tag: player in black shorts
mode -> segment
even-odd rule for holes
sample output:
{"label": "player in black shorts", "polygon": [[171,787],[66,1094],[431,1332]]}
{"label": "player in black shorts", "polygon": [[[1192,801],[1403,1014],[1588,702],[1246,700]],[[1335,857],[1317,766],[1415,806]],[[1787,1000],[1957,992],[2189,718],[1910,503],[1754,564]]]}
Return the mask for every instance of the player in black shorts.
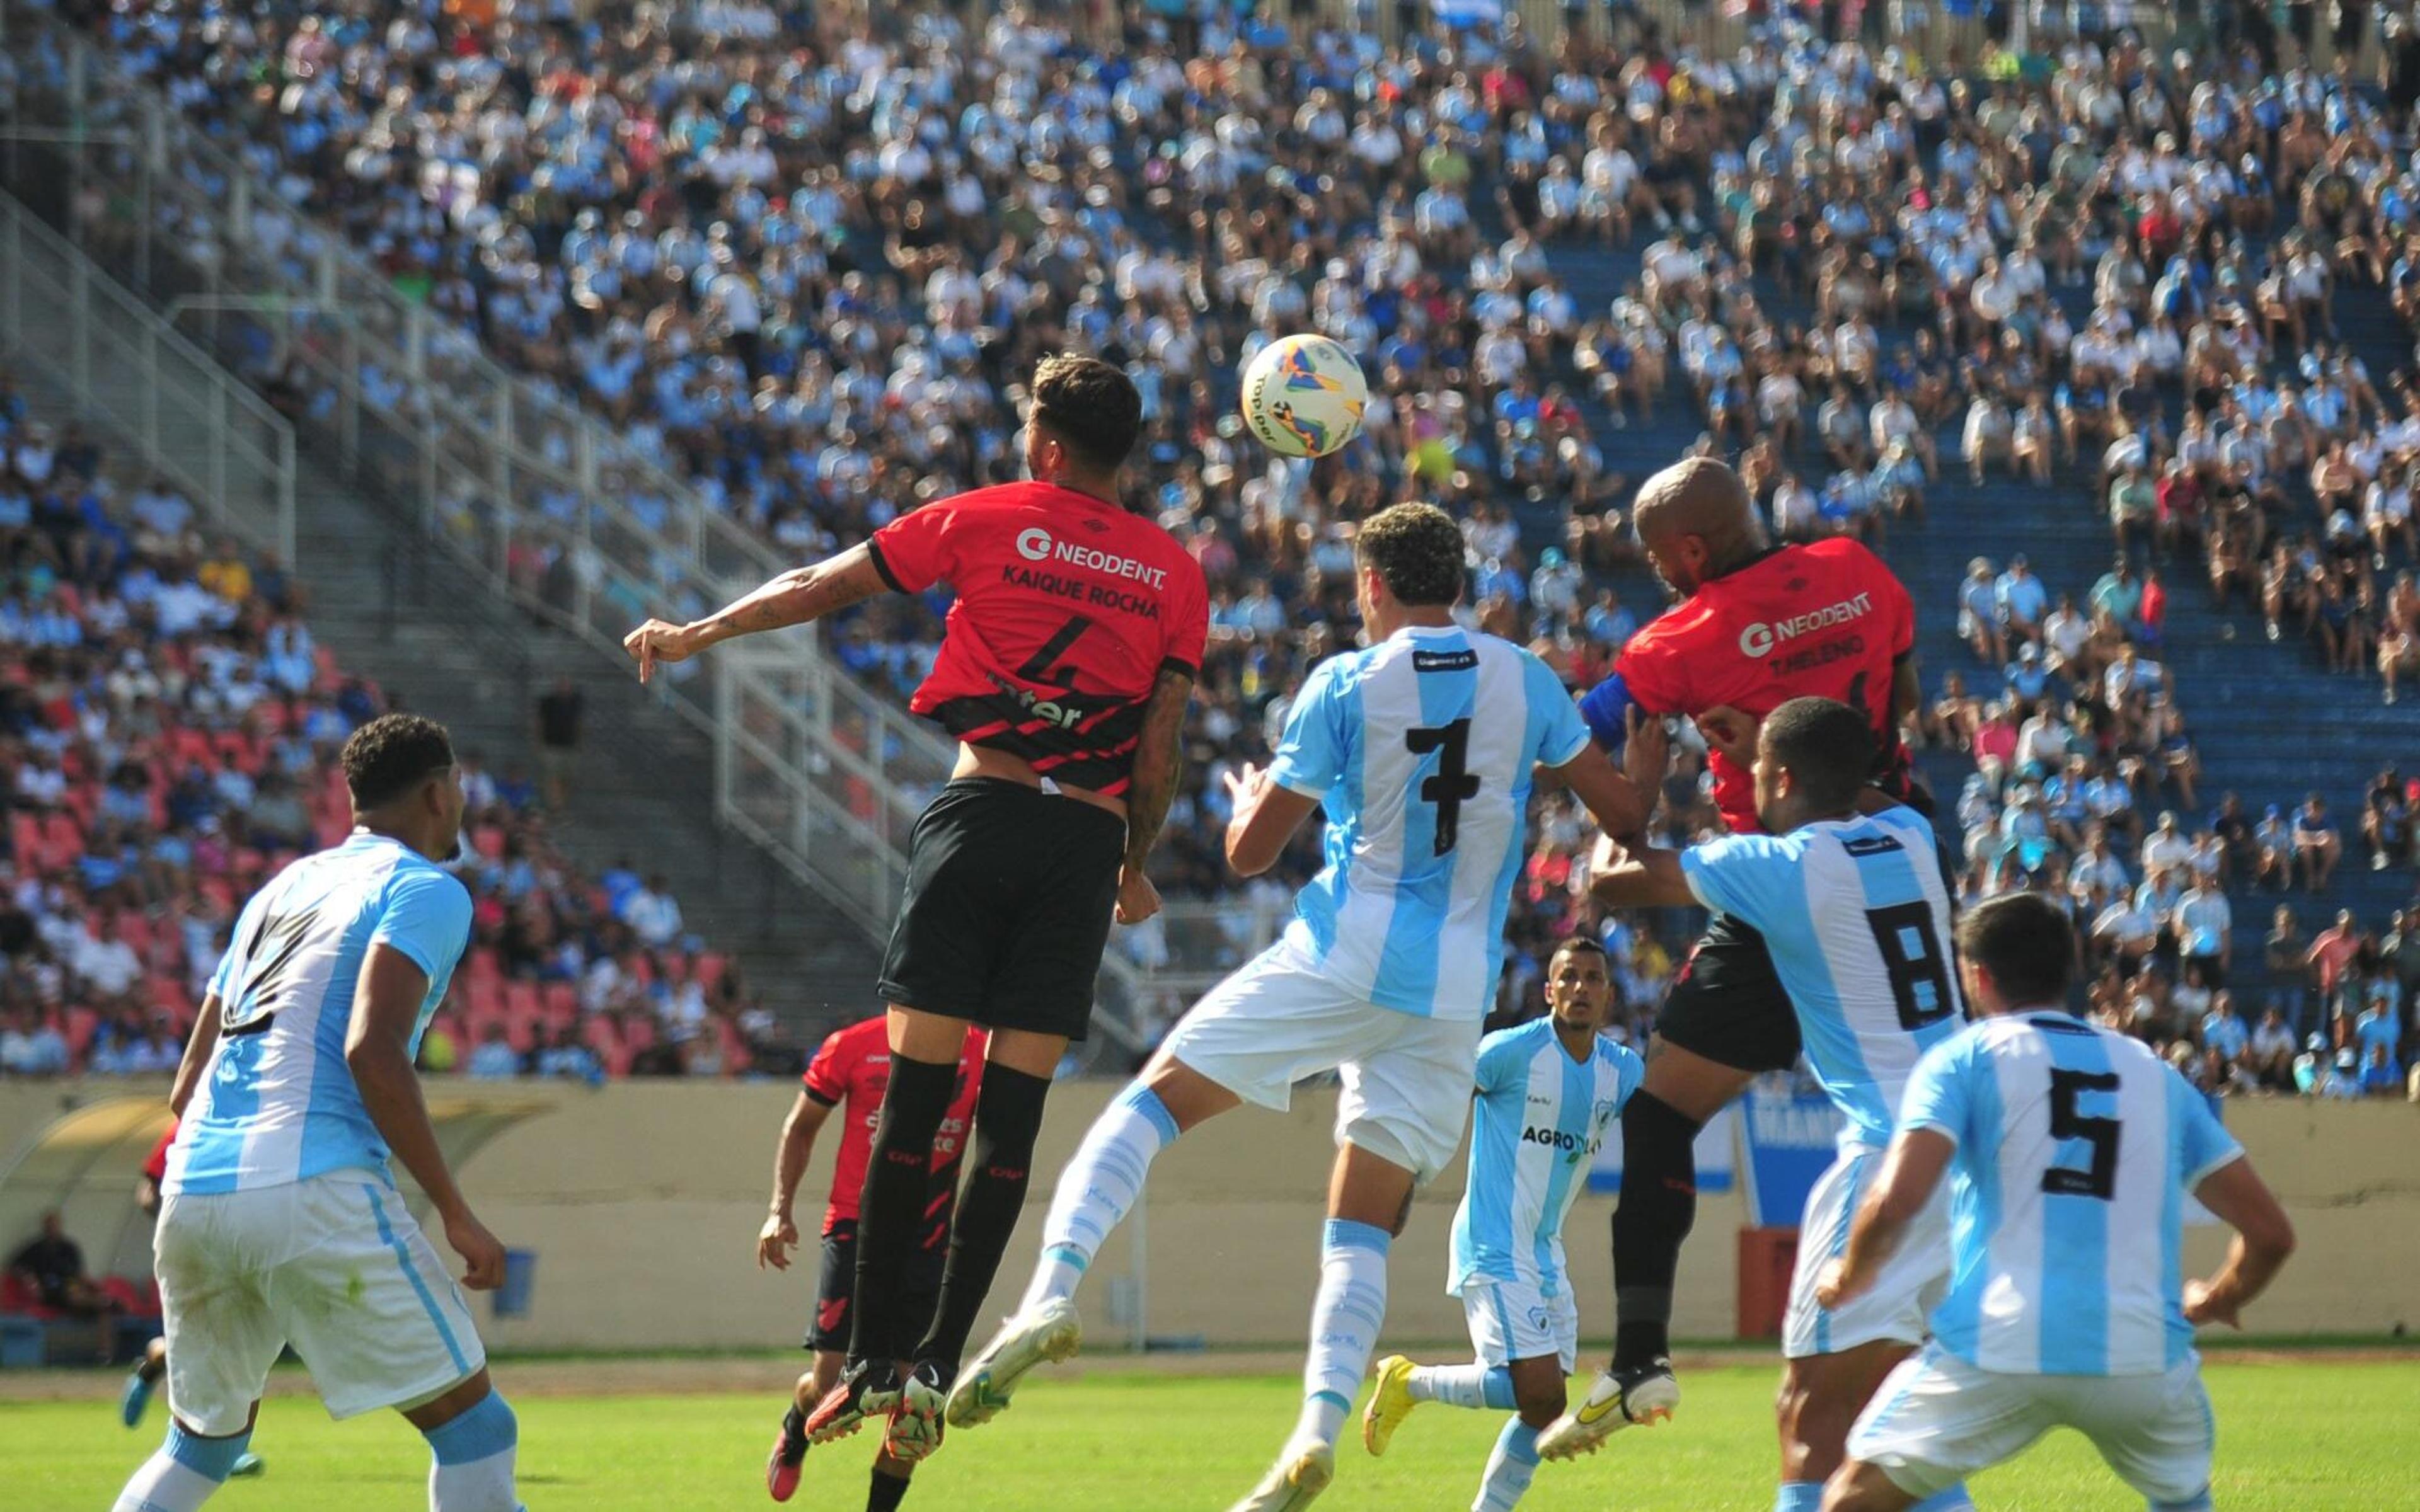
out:
{"label": "player in black shorts", "polygon": [[[892,1066],[863,1190],[851,1339],[843,1378],[799,1428],[807,1443],[851,1433],[869,1414],[889,1413],[886,1452],[914,1461],[938,1447],[946,1398],[972,1324],[1020,1213],[1050,1075],[1069,1041],[1084,1038],[1111,915],[1137,923],[1159,907],[1143,865],[1175,794],[1181,729],[1207,633],[1207,592],[1199,564],[1149,517],[1125,511],[1119,474],[1141,430],[1140,393],[1119,369],[1095,360],[1058,356],[1040,364],[1030,389],[1023,449],[1030,482],[979,489],[903,514],[861,546],[780,577],[706,619],[682,625],[651,619],[625,639],[642,675],[730,638],[818,620],[887,590],[920,594],[943,584],[955,593],[939,657],[909,704],[961,741],[954,776],[915,825],[906,889],[877,985],[888,1009]],[[924,1201],[924,1164],[954,1088],[961,1048],[971,1026],[992,1030],[939,1306],[912,1361],[896,1359],[906,1266]]]}

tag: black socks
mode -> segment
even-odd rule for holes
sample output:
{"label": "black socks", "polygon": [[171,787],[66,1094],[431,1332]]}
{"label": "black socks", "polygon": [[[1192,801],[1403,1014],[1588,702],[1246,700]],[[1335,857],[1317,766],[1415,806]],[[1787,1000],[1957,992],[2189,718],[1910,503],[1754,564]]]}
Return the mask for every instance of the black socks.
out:
{"label": "black socks", "polygon": [[956,1088],[958,1060],[937,1064],[908,1059],[893,1052],[889,1081],[874,1134],[868,1170],[861,1199],[853,1324],[848,1357],[852,1361],[893,1359],[904,1333],[897,1312],[899,1292],[908,1256],[918,1240],[931,1187],[930,1170],[935,1135]]}
{"label": "black socks", "polygon": [[1642,1367],[1668,1353],[1673,1286],[1681,1246],[1693,1225],[1697,1209],[1693,1143],[1701,1126],[1655,1096],[1642,1091],[1633,1096],[1621,1114],[1623,1142],[1621,1185],[1611,1226],[1618,1322],[1614,1365],[1617,1369]]}
{"label": "black socks", "polygon": [[[917,1359],[940,1362],[954,1371],[1021,1212],[1030,1178],[1030,1164],[1051,1082],[993,1062],[985,1067],[978,1096],[969,1169],[955,1214],[950,1250],[937,1313],[930,1331],[917,1350]],[[866,1262],[861,1236],[861,1268]]]}

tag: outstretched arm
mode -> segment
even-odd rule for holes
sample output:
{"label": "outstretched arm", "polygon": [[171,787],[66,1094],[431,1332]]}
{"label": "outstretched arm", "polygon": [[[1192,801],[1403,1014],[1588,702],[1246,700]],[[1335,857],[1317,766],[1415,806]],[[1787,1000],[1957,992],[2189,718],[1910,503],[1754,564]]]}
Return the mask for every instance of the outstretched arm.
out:
{"label": "outstretched arm", "polygon": [[625,637],[624,649],[637,660],[642,683],[647,682],[656,665],[676,663],[725,640],[812,622],[864,601],[887,586],[869,548],[861,543],[825,561],[782,574],[704,619],[680,625],[651,618]]}

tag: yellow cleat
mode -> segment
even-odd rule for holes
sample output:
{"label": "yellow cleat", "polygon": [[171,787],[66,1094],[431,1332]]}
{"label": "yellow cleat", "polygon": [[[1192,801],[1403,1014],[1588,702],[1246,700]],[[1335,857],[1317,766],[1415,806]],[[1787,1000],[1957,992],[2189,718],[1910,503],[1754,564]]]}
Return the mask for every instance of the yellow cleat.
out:
{"label": "yellow cleat", "polygon": [[1406,1356],[1393,1355],[1381,1360],[1376,1368],[1374,1390],[1363,1412],[1362,1436],[1366,1450],[1373,1456],[1384,1456],[1394,1433],[1418,1404],[1409,1390],[1410,1378],[1416,1366]]}

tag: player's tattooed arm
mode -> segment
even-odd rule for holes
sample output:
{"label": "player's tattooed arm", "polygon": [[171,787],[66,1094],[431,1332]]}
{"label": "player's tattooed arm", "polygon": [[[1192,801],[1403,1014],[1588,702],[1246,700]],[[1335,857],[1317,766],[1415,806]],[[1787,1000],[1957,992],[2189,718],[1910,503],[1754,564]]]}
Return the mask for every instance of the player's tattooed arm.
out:
{"label": "player's tattooed arm", "polygon": [[887,588],[871,550],[862,543],[817,563],[783,573],[705,619],[679,625],[651,618],[625,637],[624,648],[638,662],[641,681],[647,682],[656,665],[680,662],[724,640],[813,622],[864,601]]}
{"label": "player's tattooed arm", "polygon": [[168,1103],[173,1114],[182,1118],[200,1084],[201,1078],[220,1037],[221,1001],[214,993],[207,996],[197,1016],[172,1086]]}
{"label": "player's tattooed arm", "polygon": [[1126,796],[1127,834],[1115,916],[1121,923],[1137,924],[1159,911],[1158,894],[1145,872],[1146,860],[1164,825],[1181,776],[1181,742],[1194,679],[1187,673],[1164,668],[1146,704],[1134,758],[1131,783]]}

